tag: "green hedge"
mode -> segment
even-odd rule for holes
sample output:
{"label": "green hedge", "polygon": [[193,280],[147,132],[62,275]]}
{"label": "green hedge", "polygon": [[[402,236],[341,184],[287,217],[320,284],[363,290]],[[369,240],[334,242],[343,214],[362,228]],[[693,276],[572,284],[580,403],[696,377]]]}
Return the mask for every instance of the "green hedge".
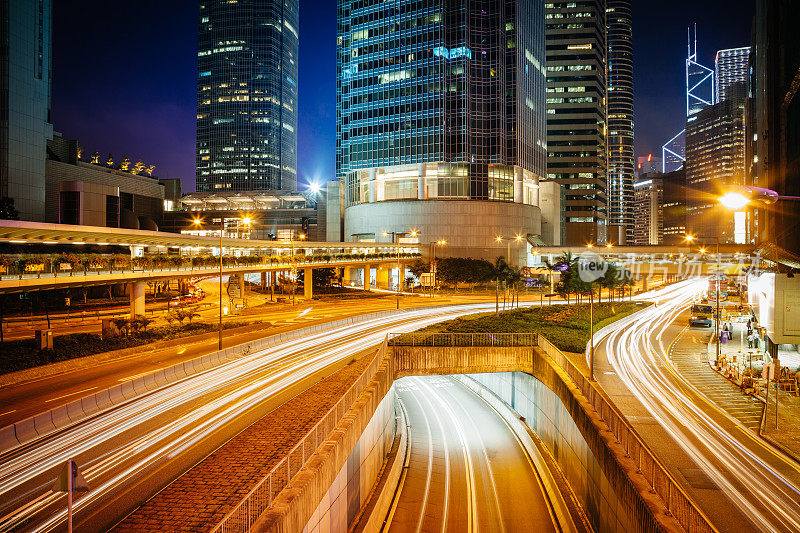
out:
{"label": "green hedge", "polygon": [[[36,349],[34,340],[20,340],[4,342],[0,351],[0,374],[2,374],[104,352],[139,346],[159,341],[216,331],[216,324],[198,322],[181,326],[168,326],[152,328],[126,337],[111,337],[103,340],[98,334],[82,333],[54,336],[54,350],[41,350]],[[229,329],[259,322],[231,321],[224,323],[224,329]]]}

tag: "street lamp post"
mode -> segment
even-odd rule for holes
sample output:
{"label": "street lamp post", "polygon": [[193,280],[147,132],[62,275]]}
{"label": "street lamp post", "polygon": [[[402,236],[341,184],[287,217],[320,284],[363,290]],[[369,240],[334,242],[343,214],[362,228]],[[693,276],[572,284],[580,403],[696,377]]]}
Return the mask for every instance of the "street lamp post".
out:
{"label": "street lamp post", "polygon": [[[226,220],[235,220],[243,222],[245,226],[249,227],[253,221],[249,216],[241,217],[230,217],[220,216],[220,222],[219,245],[219,313],[218,336],[218,349],[222,351],[223,325],[223,284],[222,280],[223,274],[223,237]],[[202,219],[194,219],[192,223],[196,226],[202,225]]]}
{"label": "street lamp post", "polygon": [[[294,251],[294,239],[293,230],[290,230],[290,246],[292,261],[292,302],[292,306],[295,306],[296,302],[295,299],[297,279],[298,274],[296,257]],[[304,240],[307,236],[301,232],[298,236],[299,240]]]}
{"label": "street lamp post", "polygon": [[[507,252],[506,256],[507,260],[507,264],[510,268],[512,266],[512,262],[510,252],[510,244],[513,239],[518,245],[522,239],[522,235],[518,234],[513,238],[508,238],[501,236],[496,237],[496,241],[499,243],[505,240],[507,243]],[[496,317],[499,313],[499,276],[496,282]],[[505,308],[506,288],[504,288],[504,310]]]}
{"label": "street lamp post", "polygon": [[431,264],[433,272],[433,276],[430,293],[432,299],[435,291],[436,277],[436,270],[435,255],[436,246],[443,246],[447,244],[445,240],[439,240],[437,241],[432,241],[429,243],[431,254],[432,260]]}

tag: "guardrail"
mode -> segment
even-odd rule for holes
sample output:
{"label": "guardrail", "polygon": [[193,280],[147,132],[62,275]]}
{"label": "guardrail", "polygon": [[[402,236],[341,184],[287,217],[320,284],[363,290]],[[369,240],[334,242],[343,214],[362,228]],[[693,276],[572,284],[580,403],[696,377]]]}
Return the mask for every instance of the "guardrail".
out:
{"label": "guardrail", "polygon": [[387,342],[386,338],[374,355],[369,364],[341,398],[303,438],[270,471],[244,498],[240,503],[229,512],[210,532],[247,532],[258,518],[271,504],[276,495],[289,485],[292,479],[301,469],[338,424],[375,375],[381,362],[387,355]]}
{"label": "guardrail", "polygon": [[617,440],[623,447],[654,492],[660,496],[669,511],[688,533],[718,533],[708,519],[683,491],[666,469],[614,405],[601,393],[567,357],[564,353],[543,336],[539,335],[537,339],[538,344],[557,365],[561,367],[604,421]]}
{"label": "guardrail", "polygon": [[504,347],[537,346],[536,333],[413,333],[389,334],[388,346],[450,347]]}

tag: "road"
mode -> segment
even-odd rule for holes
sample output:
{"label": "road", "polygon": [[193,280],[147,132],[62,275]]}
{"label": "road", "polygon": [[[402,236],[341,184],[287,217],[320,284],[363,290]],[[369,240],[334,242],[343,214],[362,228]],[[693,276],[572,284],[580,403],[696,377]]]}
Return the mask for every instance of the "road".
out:
{"label": "road", "polygon": [[405,378],[397,382],[398,396],[408,415],[410,446],[410,460],[389,528],[389,532],[450,531],[458,532],[491,531],[505,532],[516,531],[556,532],[554,521],[546,495],[529,458],[511,430],[489,405],[453,378],[441,376]]}
{"label": "road", "polygon": [[680,346],[686,350],[685,321],[675,322],[676,318],[685,318],[685,311],[707,284],[706,280],[694,279],[663,289],[655,299],[658,304],[615,323],[608,334],[596,341],[596,374],[598,381],[680,483],[720,531],[800,531],[800,467],[772,448],[747,427],[748,421],[737,418],[717,406],[709,396],[715,393],[706,389],[703,383],[692,383],[692,373],[680,372],[669,356],[670,347],[681,339]]}
{"label": "road", "polygon": [[50,487],[67,458],[75,458],[92,490],[78,498],[75,505],[77,530],[82,531],[105,530],[165,485],[275,406],[271,402],[279,392],[288,390],[301,379],[315,375],[334,362],[349,358],[380,342],[388,332],[410,331],[435,322],[493,309],[494,304],[483,303],[413,311],[311,335],[251,354],[146,395],[25,446],[0,458],[0,531],[22,528],[28,531],[50,531],[64,529],[66,496],[52,491]]}

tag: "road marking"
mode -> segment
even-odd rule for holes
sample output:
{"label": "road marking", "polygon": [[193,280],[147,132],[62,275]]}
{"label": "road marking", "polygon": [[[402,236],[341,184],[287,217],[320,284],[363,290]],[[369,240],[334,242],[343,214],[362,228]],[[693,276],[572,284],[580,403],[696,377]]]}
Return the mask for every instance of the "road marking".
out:
{"label": "road marking", "polygon": [[18,410],[14,409],[12,410],[7,412],[1,413],[0,412],[0,416],[4,416],[15,412]]}
{"label": "road marking", "polygon": [[64,398],[92,390],[99,388],[97,386],[89,388],[79,391],[78,391],[57,397],[46,400],[45,399],[45,403],[54,401],[60,399]]}

